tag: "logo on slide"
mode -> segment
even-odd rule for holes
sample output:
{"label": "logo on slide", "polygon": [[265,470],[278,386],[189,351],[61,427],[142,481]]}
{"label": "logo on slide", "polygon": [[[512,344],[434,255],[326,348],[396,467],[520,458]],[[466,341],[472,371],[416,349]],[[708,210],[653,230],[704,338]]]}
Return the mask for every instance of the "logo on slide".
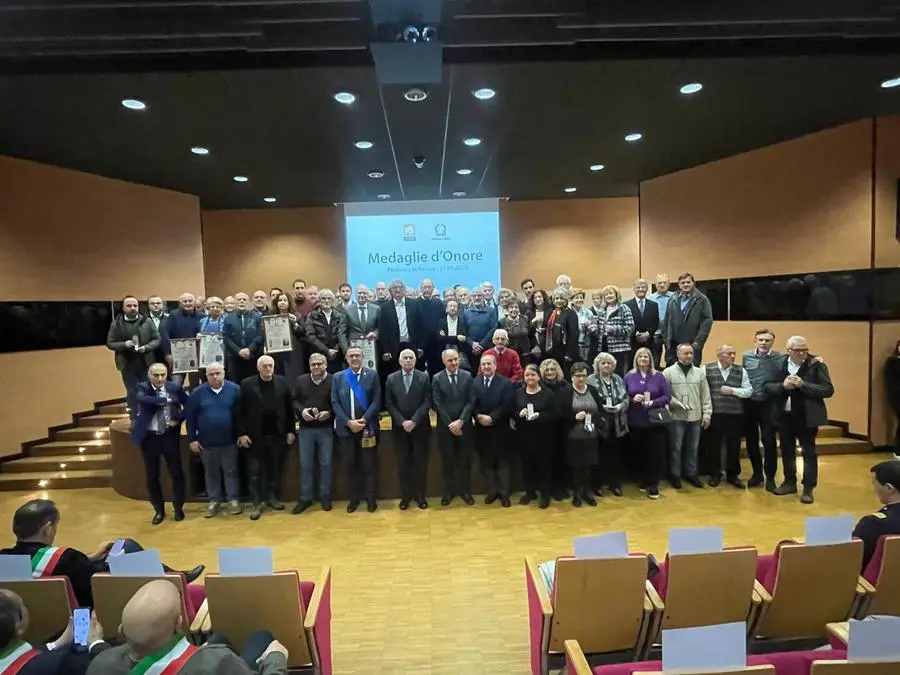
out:
{"label": "logo on slide", "polygon": [[434,228],[434,235],[433,240],[446,240],[450,238],[447,235],[447,229],[446,225],[442,223],[437,223]]}
{"label": "logo on slide", "polygon": [[405,224],[403,230],[403,235],[404,241],[416,241],[416,229],[415,224]]}

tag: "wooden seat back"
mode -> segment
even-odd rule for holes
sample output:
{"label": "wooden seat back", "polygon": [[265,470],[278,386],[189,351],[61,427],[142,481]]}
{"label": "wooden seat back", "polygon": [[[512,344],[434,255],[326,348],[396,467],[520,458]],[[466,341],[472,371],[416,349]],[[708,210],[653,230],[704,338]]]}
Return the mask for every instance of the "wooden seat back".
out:
{"label": "wooden seat back", "polygon": [[248,637],[262,629],[270,630],[289,652],[288,668],[310,667],[313,662],[310,647],[304,627],[305,607],[301,595],[299,574],[295,571],[285,571],[263,576],[223,576],[216,574],[206,574],[205,581],[211,628],[214,632],[226,635],[237,652],[241,652]]}
{"label": "wooden seat back", "polygon": [[892,661],[871,662],[825,661],[814,661],[810,670],[810,675],[897,675],[900,671],[900,660],[890,660]]}
{"label": "wooden seat back", "polygon": [[69,583],[66,577],[47,577],[30,581],[8,581],[0,582],[0,587],[12,591],[21,597],[29,615],[29,625],[23,639],[35,645],[40,644],[64,631],[72,615],[74,607],[70,603]]}
{"label": "wooden seat back", "polygon": [[[708,671],[710,670],[689,671],[679,670],[677,675],[742,675],[746,674],[751,675],[776,675],[776,668],[772,665],[758,665],[754,666],[749,666],[739,669]],[[667,675],[661,671],[634,671],[631,675]]]}
{"label": "wooden seat back", "polygon": [[736,548],[713,553],[669,556],[668,561],[668,581],[661,629],[674,629],[714,625],[746,621],[749,613],[757,563],[757,552],[755,548]]}
{"label": "wooden seat back", "polygon": [[761,638],[792,639],[819,637],[827,623],[847,620],[853,608],[863,551],[863,541],[856,539],[848,542],[823,546],[807,546],[800,544],[784,544],[779,546],[776,574],[771,601],[765,609],[756,632]]}
{"label": "wooden seat back", "polygon": [[641,642],[644,613],[645,585],[648,567],[647,556],[641,555],[612,559],[585,559],[561,558],[557,560],[553,593],[553,616],[550,633],[549,652],[563,652],[565,640],[577,640],[587,654],[631,650]]}
{"label": "wooden seat back", "polygon": [[108,573],[99,573],[91,576],[91,583],[96,615],[108,636],[117,634],[121,622],[122,612],[126,604],[140,588],[150,582],[165,579],[176,587],[181,597],[182,619],[182,629],[187,635],[191,624],[188,614],[184,596],[183,577],[177,573],[169,573],[162,576],[114,576]]}
{"label": "wooden seat back", "polygon": [[883,548],[880,569],[875,587],[876,591],[867,608],[866,615],[883,615],[900,616],[900,535],[884,536],[880,544]]}

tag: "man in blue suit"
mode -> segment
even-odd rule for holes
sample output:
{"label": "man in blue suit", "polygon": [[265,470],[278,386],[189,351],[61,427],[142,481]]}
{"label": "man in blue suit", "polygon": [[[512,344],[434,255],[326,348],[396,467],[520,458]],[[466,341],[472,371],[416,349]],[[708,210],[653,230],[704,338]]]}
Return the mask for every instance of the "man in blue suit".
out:
{"label": "man in blue suit", "polygon": [[158,525],[165,517],[164,501],[160,482],[160,463],[163,458],[170,472],[173,494],[174,520],[179,521],[184,519],[185,481],[179,450],[181,428],[187,396],[180,385],[166,381],[168,371],[164,364],[156,363],[149,367],[149,382],[140,383],[137,392],[137,413],[131,428],[131,439],[140,449],[144,460],[148,495],[155,512],[151,524]]}
{"label": "man in blue suit", "polygon": [[335,428],[347,478],[348,502],[347,511],[353,513],[359,507],[360,495],[364,488],[369,513],[377,510],[377,478],[378,474],[377,437],[382,399],[381,387],[376,371],[362,367],[362,351],[356,347],[350,347],[345,354],[349,368],[334,374],[331,395],[332,407],[335,420]]}

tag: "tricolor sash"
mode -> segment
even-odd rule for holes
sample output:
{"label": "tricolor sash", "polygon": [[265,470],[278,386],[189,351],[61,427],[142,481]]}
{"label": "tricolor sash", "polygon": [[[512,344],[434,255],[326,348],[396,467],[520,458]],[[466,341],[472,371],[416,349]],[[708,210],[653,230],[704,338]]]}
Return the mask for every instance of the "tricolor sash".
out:
{"label": "tricolor sash", "polygon": [[0,656],[0,672],[4,675],[16,675],[26,663],[36,656],[39,652],[26,642],[20,642],[10,648]]}
{"label": "tricolor sash", "polygon": [[130,675],[175,675],[180,672],[187,661],[198,651],[197,647],[189,643],[184,636],[177,636],[163,648],[139,661],[130,671]]}
{"label": "tricolor sash", "polygon": [[[358,377],[349,366],[344,372],[346,376],[351,393],[351,398],[354,394],[363,409],[363,415],[369,404],[361,385]],[[373,422],[369,421],[363,431],[362,446],[367,448],[374,447],[376,443],[376,429]],[[357,411],[358,416],[363,416]],[[363,374],[361,369],[360,374]]]}
{"label": "tricolor sash", "polygon": [[32,574],[33,578],[49,577],[53,575],[56,567],[61,557],[67,550],[65,547],[42,547],[32,556],[31,560]]}

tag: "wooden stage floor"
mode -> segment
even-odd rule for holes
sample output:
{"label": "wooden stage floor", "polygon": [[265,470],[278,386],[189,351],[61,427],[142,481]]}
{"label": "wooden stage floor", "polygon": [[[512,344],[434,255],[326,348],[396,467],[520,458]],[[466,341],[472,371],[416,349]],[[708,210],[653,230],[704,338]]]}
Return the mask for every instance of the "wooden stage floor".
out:
{"label": "wooden stage floor", "polygon": [[[803,506],[795,497],[775,497],[759,489],[741,494],[727,485],[701,491],[686,487],[680,494],[665,488],[659,501],[650,501],[630,485],[623,498],[605,497],[597,508],[574,509],[567,501],[542,512],[535,506],[501,509],[499,505],[466,507],[458,500],[444,509],[433,499],[428,510],[398,511],[396,502],[381,501],[378,512],[347,514],[341,502],[328,514],[316,508],[300,516],[268,512],[255,524],[245,516],[202,519],[203,505],[188,505],[186,521],[150,526],[150,505],[122,498],[109,489],[61,490],[49,494],[63,510],[58,542],[90,552],[102,541],[131,536],[148,548],[157,547],[168,564],[184,568],[203,562],[215,570],[217,546],[273,546],[276,568],[296,568],[308,579],[326,562],[334,565],[333,628],[336,674],[449,675],[483,673],[528,674],[527,608],[523,577],[523,555],[533,554],[544,560],[570,552],[573,537],[627,528],[631,550],[664,555],[669,526],[724,525],[726,545],[754,544],[767,553],[781,539],[802,535],[804,516],[852,512],[857,518],[878,508],[870,483],[869,467],[891,455],[869,454],[820,458],[821,483],[813,506]],[[0,493],[0,513],[6,523],[24,500],[48,493]]]}

